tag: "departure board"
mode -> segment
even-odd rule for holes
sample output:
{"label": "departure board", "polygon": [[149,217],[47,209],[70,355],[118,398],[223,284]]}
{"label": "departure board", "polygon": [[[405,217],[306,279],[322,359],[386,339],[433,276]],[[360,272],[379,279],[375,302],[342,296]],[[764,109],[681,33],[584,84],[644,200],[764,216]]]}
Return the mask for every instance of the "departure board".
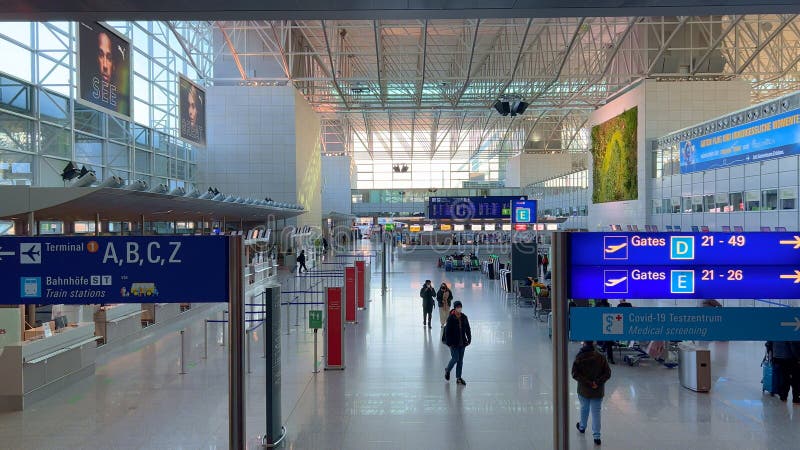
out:
{"label": "departure board", "polygon": [[527,200],[527,196],[489,196],[485,197],[429,197],[428,219],[454,219],[458,220],[479,219],[502,219],[511,217],[511,202],[521,200]]}

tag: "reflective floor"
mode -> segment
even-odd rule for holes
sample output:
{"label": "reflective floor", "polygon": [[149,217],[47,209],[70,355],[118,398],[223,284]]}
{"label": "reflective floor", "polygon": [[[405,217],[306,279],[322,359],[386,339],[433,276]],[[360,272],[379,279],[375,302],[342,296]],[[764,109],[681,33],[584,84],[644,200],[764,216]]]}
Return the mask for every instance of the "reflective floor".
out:
{"label": "reflective floor", "polygon": [[[372,297],[367,310],[359,312],[359,323],[346,328],[346,370],[313,373],[313,334],[305,329],[304,309],[290,311],[290,335],[283,331],[282,404],[284,423],[288,431],[286,449],[548,449],[552,447],[552,354],[546,324],[535,319],[530,308],[517,308],[500,290],[500,284],[476,272],[447,273],[435,267],[433,253],[397,254],[390,265],[389,291],[385,299],[380,296],[380,268],[373,264]],[[0,414],[0,449],[37,448],[119,448],[227,448],[227,382],[226,355],[220,328],[210,330],[209,359],[203,359],[203,319],[183,322],[100,358],[96,375],[18,413]],[[679,386],[677,371],[646,361],[635,368],[619,363],[613,367],[603,408],[603,449],[795,449],[800,438],[800,408],[760,393],[762,343],[748,343],[711,343],[713,382],[711,393],[697,394]],[[452,284],[455,299],[461,300],[472,325],[474,343],[466,351],[464,371],[467,387],[445,382],[442,372],[450,353],[440,341],[435,310],[433,329],[423,328],[419,288],[425,279]],[[265,368],[256,334],[252,354],[252,374],[248,375],[248,441],[252,449],[265,429]],[[179,329],[186,327],[188,374],[179,375]],[[571,449],[594,448],[590,435],[580,435],[571,428]],[[573,423],[577,414],[577,398],[572,385],[570,403]]]}

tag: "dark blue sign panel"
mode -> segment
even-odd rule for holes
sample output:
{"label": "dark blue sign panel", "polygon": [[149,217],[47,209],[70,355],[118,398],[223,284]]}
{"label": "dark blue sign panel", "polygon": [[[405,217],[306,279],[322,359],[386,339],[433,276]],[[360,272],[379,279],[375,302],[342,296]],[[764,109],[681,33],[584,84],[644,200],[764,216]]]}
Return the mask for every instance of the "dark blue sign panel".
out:
{"label": "dark blue sign panel", "polygon": [[228,302],[228,238],[219,236],[199,237],[174,236],[164,237],[4,237],[0,238],[0,284],[2,290],[0,304],[64,304],[222,302]]}
{"label": "dark blue sign panel", "polygon": [[800,308],[757,308],[753,307],[741,308],[678,308],[668,307],[646,308],[579,308],[570,308],[570,340],[631,341],[670,340],[723,341],[737,340],[750,341],[774,340],[789,341],[800,340]]}
{"label": "dark blue sign panel", "polygon": [[792,111],[694,139],[680,142],[680,162],[681,174],[782,157],[800,153],[800,112]]}
{"label": "dark blue sign panel", "polygon": [[600,298],[617,299],[624,298],[647,299],[689,299],[722,298],[739,299],[800,298],[800,273],[784,266],[695,266],[687,265],[682,267],[668,266],[616,267],[574,266],[571,272],[571,286],[570,297],[578,299],[596,299]]}
{"label": "dark blue sign panel", "polygon": [[711,265],[738,264],[757,265],[761,264],[776,265],[797,265],[800,270],[800,233],[766,232],[723,233],[590,233],[575,233],[571,235],[571,265],[617,265],[621,266],[658,265],[679,265],[696,264]]}
{"label": "dark blue sign panel", "polygon": [[517,200],[512,203],[512,223],[528,224],[529,223],[536,223],[537,219],[537,200]]}
{"label": "dark blue sign panel", "polygon": [[707,298],[765,299],[770,298],[800,298],[800,234],[790,233],[618,233],[571,233],[571,254],[570,297],[579,299],[594,298],[690,299]]}
{"label": "dark blue sign panel", "polygon": [[528,196],[492,196],[488,197],[429,197],[429,219],[454,219],[458,220],[481,219],[498,219],[509,218],[511,215],[511,202],[519,200],[525,200]]}

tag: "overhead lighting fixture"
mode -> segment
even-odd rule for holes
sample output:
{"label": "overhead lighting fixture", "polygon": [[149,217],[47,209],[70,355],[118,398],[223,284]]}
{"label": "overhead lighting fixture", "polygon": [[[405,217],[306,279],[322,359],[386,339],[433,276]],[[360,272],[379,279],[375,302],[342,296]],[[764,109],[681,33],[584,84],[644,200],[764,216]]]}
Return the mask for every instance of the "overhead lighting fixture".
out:
{"label": "overhead lighting fixture", "polygon": [[503,116],[507,116],[509,115],[513,117],[523,114],[530,104],[526,102],[518,95],[507,95],[509,96],[504,96],[495,101],[493,107]]}
{"label": "overhead lighting fixture", "polygon": [[67,181],[74,179],[80,175],[80,171],[77,166],[74,162],[69,162],[65,167],[62,172],[61,177],[62,175],[62,180]]}

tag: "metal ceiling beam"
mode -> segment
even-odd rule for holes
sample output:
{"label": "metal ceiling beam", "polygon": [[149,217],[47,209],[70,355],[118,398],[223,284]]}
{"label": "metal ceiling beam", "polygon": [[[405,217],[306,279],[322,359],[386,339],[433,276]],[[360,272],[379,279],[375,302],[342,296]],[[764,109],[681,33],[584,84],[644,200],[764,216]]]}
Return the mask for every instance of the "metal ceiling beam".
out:
{"label": "metal ceiling beam", "polygon": [[379,91],[378,94],[382,108],[386,106],[386,89],[381,79],[381,75],[383,71],[382,42],[380,27],[377,20],[373,20],[374,41],[375,45],[377,79]]}
{"label": "metal ceiling beam", "polygon": [[683,16],[678,23],[666,40],[664,42],[657,53],[652,60],[646,71],[645,76],[649,76],[653,71],[657,62],[668,48],[672,41],[678,34],[689,20],[690,16]]}
{"label": "metal ceiling beam", "polygon": [[477,38],[479,28],[481,19],[477,19],[473,35],[468,66],[465,79],[461,89],[456,97],[454,102],[452,102],[453,106],[457,107],[470,82],[470,79],[472,75],[472,68]]}
{"label": "metal ceiling beam", "polygon": [[560,62],[559,66],[554,77],[548,83],[545,88],[535,95],[528,103],[532,103],[550,90],[550,89],[560,78],[567,61],[576,44],[586,18],[582,17],[578,22],[575,30],[569,44],[566,49],[563,57]]}
{"label": "metal ceiling beam", "polygon": [[787,25],[797,17],[797,13],[789,16],[784,16],[783,20],[779,26],[762,42],[741,66],[737,68],[736,75],[741,75],[744,70],[749,66],[762,50],[774,40],[783,30]]}
{"label": "metal ceiling beam", "polygon": [[216,22],[216,24],[222,34],[225,41],[231,53],[238,70],[242,79],[243,80],[247,80],[247,75],[242,65],[238,54],[227,32],[221,22]]}
{"label": "metal ceiling beam", "polygon": [[532,23],[533,23],[533,18],[529,18],[521,41],[511,73],[507,82],[506,81],[499,91],[499,96],[502,96],[513,81],[515,76],[525,48]]}
{"label": "metal ceiling beam", "polygon": [[200,79],[204,79],[204,75],[203,71],[199,68],[194,59],[188,45],[180,34],[177,30],[173,22],[169,21],[166,24],[178,41],[192,67],[194,68],[200,78]]}
{"label": "metal ceiling beam", "polygon": [[421,68],[421,80],[419,84],[418,93],[416,101],[418,106],[420,106],[422,100],[424,89],[426,68],[427,50],[428,22],[429,21],[425,19],[421,37],[422,43]]}
{"label": "metal ceiling beam", "polygon": [[342,100],[346,109],[350,109],[347,99],[342,91],[337,79],[335,66],[333,60],[331,48],[329,39],[325,23],[325,19],[320,21],[324,37],[324,41],[326,46],[328,58],[331,70],[330,75],[331,73],[332,83],[334,88]]}
{"label": "metal ceiling beam", "polygon": [[605,78],[617,55],[620,49],[623,45],[636,24],[641,19],[637,17],[632,17],[627,27],[618,40],[611,54],[607,57],[607,61],[601,73],[592,80],[570,96],[568,98],[565,103],[569,103],[582,94],[591,86],[595,86],[604,78]]}
{"label": "metal ceiling beam", "polygon": [[740,15],[738,16],[734,16],[734,19],[729,25],[713,42],[709,47],[707,51],[702,55],[700,59],[695,62],[692,68],[691,75],[694,76],[702,65],[708,58],[719,46],[728,34],[735,29],[744,16]]}

